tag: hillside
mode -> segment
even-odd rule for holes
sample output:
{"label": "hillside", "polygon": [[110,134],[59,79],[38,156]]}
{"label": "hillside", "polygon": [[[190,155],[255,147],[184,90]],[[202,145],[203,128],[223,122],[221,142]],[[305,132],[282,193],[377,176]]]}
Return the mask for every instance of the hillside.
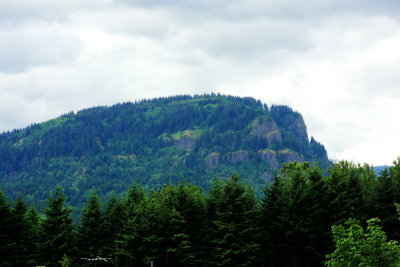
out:
{"label": "hillside", "polygon": [[0,171],[1,187],[10,198],[14,199],[21,192],[28,201],[34,201],[39,208],[43,206],[45,199],[57,184],[63,185],[70,204],[79,208],[83,202],[87,191],[93,188],[103,197],[122,192],[133,182],[143,185],[148,188],[157,188],[166,183],[190,182],[207,188],[213,177],[224,178],[236,173],[257,189],[271,180],[273,174],[282,164],[292,161],[304,161],[317,162],[324,168],[329,162],[324,147],[313,138],[309,139],[305,123],[301,115],[286,106],[275,106],[269,107],[254,99],[211,94],[198,96],[178,96],[148,100],[132,103],[117,104],[110,107],[97,107],[63,115],[55,119],[0,135]]}

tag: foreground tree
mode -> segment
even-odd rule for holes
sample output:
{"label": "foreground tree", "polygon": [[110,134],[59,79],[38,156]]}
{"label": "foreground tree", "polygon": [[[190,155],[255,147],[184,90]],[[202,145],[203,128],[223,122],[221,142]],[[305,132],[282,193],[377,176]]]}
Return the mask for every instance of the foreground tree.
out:
{"label": "foreground tree", "polygon": [[2,258],[0,262],[0,266],[7,266],[11,265],[13,253],[12,253],[15,247],[15,244],[10,236],[11,232],[12,220],[12,213],[10,209],[10,205],[7,201],[5,196],[1,190],[0,193],[0,255],[2,255]]}
{"label": "foreground tree", "polygon": [[41,241],[40,247],[43,263],[50,265],[62,261],[64,256],[70,256],[73,246],[73,226],[71,216],[72,208],[65,206],[65,197],[60,186],[59,186],[54,190],[54,195],[49,197],[47,201],[47,206],[44,210],[45,217],[41,225]]}
{"label": "foreground tree", "polygon": [[361,226],[359,221],[354,219],[350,219],[346,221],[345,226],[341,225],[333,226],[332,229],[336,250],[332,253],[327,255],[328,260],[326,263],[327,266],[365,266],[378,267],[399,266],[400,262],[400,248],[397,241],[387,241],[386,234],[381,229],[379,219],[374,218],[367,221],[367,229],[365,232]]}
{"label": "foreground tree", "polygon": [[78,229],[78,245],[81,255],[86,258],[92,258],[98,256],[103,256],[104,240],[104,220],[103,215],[101,209],[101,204],[98,196],[93,190],[83,210],[80,227]]}
{"label": "foreground tree", "polygon": [[260,228],[262,235],[262,251],[263,261],[268,266],[317,266],[322,265],[325,255],[331,250],[330,225],[330,217],[327,208],[329,205],[329,199],[327,186],[320,169],[314,167],[310,167],[308,163],[301,163],[294,162],[284,165],[280,173],[275,177],[274,182],[266,189],[261,208]]}
{"label": "foreground tree", "polygon": [[211,233],[213,251],[213,255],[211,263],[212,266],[253,266],[257,265],[260,247],[258,242],[259,234],[256,221],[257,209],[254,192],[239,182],[239,178],[234,175],[231,179],[222,184],[215,184],[210,193],[208,201],[212,227],[212,235]]}

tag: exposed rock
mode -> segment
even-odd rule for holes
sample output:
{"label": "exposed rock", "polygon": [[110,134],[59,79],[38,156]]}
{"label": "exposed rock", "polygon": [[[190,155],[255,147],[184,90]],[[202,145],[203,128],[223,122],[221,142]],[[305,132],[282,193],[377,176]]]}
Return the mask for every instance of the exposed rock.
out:
{"label": "exposed rock", "polygon": [[260,138],[266,138],[268,144],[281,143],[282,141],[282,136],[277,125],[273,120],[266,116],[264,116],[256,119],[251,123],[251,127],[252,129],[248,137],[252,137],[256,136]]}
{"label": "exposed rock", "polygon": [[266,149],[264,150],[259,150],[258,153],[259,158],[264,162],[266,162],[271,169],[277,169],[279,166],[279,164],[276,158],[276,152],[271,150]]}
{"label": "exposed rock", "polygon": [[287,149],[283,150],[278,151],[279,156],[281,159],[283,163],[294,162],[292,161],[300,162],[304,162],[304,157],[300,154],[291,150]]}
{"label": "exposed rock", "polygon": [[206,167],[210,169],[215,168],[220,164],[220,153],[216,152],[211,152],[206,158]]}
{"label": "exposed rock", "polygon": [[192,137],[185,135],[179,139],[175,140],[175,145],[177,148],[189,150],[193,149],[193,148],[195,144],[194,139]]}
{"label": "exposed rock", "polygon": [[127,155],[116,155],[115,157],[118,159],[131,160],[129,161],[135,162],[137,160],[137,156],[134,154],[131,154]]}
{"label": "exposed rock", "polygon": [[304,121],[302,116],[299,113],[297,117],[289,128],[290,131],[298,138],[303,142],[306,143],[308,143],[308,137],[307,128]]}
{"label": "exposed rock", "polygon": [[244,150],[238,150],[240,151],[228,152],[228,153],[224,155],[224,160],[232,164],[235,164],[239,162],[244,162],[249,161],[249,156],[248,151]]}

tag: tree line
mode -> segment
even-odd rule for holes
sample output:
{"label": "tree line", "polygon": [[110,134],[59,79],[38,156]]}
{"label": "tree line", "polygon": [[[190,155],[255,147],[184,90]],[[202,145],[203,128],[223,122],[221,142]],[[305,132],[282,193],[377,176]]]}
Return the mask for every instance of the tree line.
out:
{"label": "tree line", "polygon": [[400,240],[400,225],[395,204],[400,202],[400,158],[393,165],[376,176],[369,166],[342,161],[336,163],[326,171],[306,163],[288,163],[276,174],[273,182],[265,188],[263,198],[257,199],[252,188],[244,183],[235,175],[228,179],[214,179],[207,193],[200,187],[189,183],[169,184],[157,190],[147,191],[135,183],[126,192],[125,197],[112,196],[103,204],[96,192],[92,190],[81,213],[79,223],[74,223],[71,217],[72,208],[67,206],[62,187],[57,187],[47,201],[47,205],[40,213],[33,207],[27,207],[21,195],[15,203],[7,201],[5,194],[0,192],[0,266],[34,266],[38,265],[55,266],[93,266],[150,266],[151,261],[156,266],[360,266],[394,266],[399,263],[400,250],[396,241]]}

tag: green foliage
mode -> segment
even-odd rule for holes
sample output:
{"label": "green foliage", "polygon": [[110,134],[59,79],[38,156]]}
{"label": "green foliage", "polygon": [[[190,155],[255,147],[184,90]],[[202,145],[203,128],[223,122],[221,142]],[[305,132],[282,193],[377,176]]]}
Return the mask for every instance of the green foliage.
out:
{"label": "green foliage", "polygon": [[259,246],[258,242],[258,228],[255,220],[257,213],[255,197],[252,191],[244,185],[239,183],[239,178],[233,175],[231,179],[222,184],[216,184],[214,189],[211,191],[211,195],[209,201],[210,209],[214,213],[211,214],[212,232],[212,237],[213,257],[210,264],[214,266],[255,266],[258,261]]}
{"label": "green foliage", "polygon": [[101,205],[100,200],[95,191],[92,191],[86,204],[83,210],[81,217],[81,223],[78,229],[77,237],[78,241],[78,245],[79,251],[82,256],[86,258],[93,258],[99,256],[105,256],[102,253],[105,246],[104,242],[105,240],[104,236],[105,232],[104,217],[103,213],[101,209]]}
{"label": "green foliage", "polygon": [[[19,193],[23,194],[28,204],[33,202],[39,210],[46,206],[46,196],[50,194],[54,184],[60,184],[65,190],[69,205],[76,207],[72,214],[76,221],[86,200],[85,197],[94,187],[104,202],[109,191],[121,195],[132,182],[143,185],[148,189],[159,189],[165,184],[178,184],[183,181],[199,185],[207,190],[210,184],[210,176],[230,177],[232,173],[239,173],[243,179],[254,186],[257,195],[261,195],[263,186],[268,183],[276,166],[262,160],[258,151],[268,149],[275,151],[286,149],[298,153],[306,160],[320,163],[323,167],[329,164],[325,149],[313,139],[310,143],[306,137],[305,127],[300,114],[285,107],[275,106],[269,111],[267,107],[255,99],[212,94],[197,96],[178,96],[118,104],[110,107],[98,107],[70,113],[44,123],[32,125],[24,129],[0,134],[0,180],[3,189],[11,200],[16,200]],[[263,128],[282,136],[283,140],[270,138],[270,131],[257,135],[252,134],[255,121],[270,122],[270,126]],[[207,156],[213,153],[220,153],[219,162],[215,168],[207,165]],[[232,160],[229,155],[239,151],[246,151],[247,156],[241,160]],[[278,155],[276,161],[280,165],[290,160]]]}
{"label": "green foliage", "polygon": [[335,251],[327,256],[328,260],[326,263],[327,266],[367,266],[376,267],[380,266],[384,267],[391,266],[399,266],[400,262],[400,248],[397,241],[388,241],[385,234],[379,225],[380,220],[375,218],[367,221],[367,228],[365,233],[358,220],[350,219],[346,221],[345,226],[341,225],[333,226],[332,229],[334,240],[336,247]]}
{"label": "green foliage", "polygon": [[10,205],[7,201],[5,196],[1,190],[0,193],[0,255],[4,255],[0,263],[0,266],[7,266],[11,264],[12,260],[11,256],[14,254],[12,252],[15,246],[11,237],[12,231],[12,214],[10,209]]}
{"label": "green foliage", "polygon": [[315,266],[320,264],[323,260],[325,254],[329,252],[330,244],[330,219],[329,212],[327,208],[329,206],[328,189],[320,169],[314,167],[310,167],[308,163],[291,163],[284,165],[279,174],[275,177],[275,181],[267,188],[262,204],[260,226],[263,233],[263,258],[267,261],[269,266]]}
{"label": "green foliage", "polygon": [[[101,256],[109,259],[108,266],[146,266],[152,261],[159,266],[321,266],[325,263],[331,266],[395,266],[400,255],[396,241],[386,242],[385,228],[390,241],[396,238],[398,231],[394,223],[400,219],[394,203],[398,203],[398,161],[387,171],[376,177],[369,166],[344,161],[335,163],[327,172],[309,163],[287,163],[275,175],[274,180],[266,189],[260,204],[252,187],[234,175],[226,179],[213,178],[213,182],[208,192],[196,185],[182,182],[177,185],[169,184],[156,189],[147,189],[135,183],[126,190],[125,197],[109,192],[103,209],[102,200],[93,189],[90,193],[82,211],[79,226],[72,223],[70,207],[66,206],[66,200],[61,188],[57,187],[49,198],[42,214],[38,214],[32,205],[28,210],[22,197],[13,202],[8,202],[4,194],[0,192],[0,251],[3,255],[0,266],[47,265],[61,264],[85,266],[91,264],[80,259]],[[366,222],[366,218],[380,218]]]}
{"label": "green foliage", "polygon": [[73,248],[73,238],[74,240],[73,226],[71,216],[72,209],[65,206],[65,198],[61,188],[58,186],[55,190],[53,196],[49,196],[47,202],[47,206],[44,210],[45,217],[41,223],[40,236],[41,241],[40,246],[41,257],[44,263],[49,264],[57,262],[63,259],[64,255],[69,256]]}

